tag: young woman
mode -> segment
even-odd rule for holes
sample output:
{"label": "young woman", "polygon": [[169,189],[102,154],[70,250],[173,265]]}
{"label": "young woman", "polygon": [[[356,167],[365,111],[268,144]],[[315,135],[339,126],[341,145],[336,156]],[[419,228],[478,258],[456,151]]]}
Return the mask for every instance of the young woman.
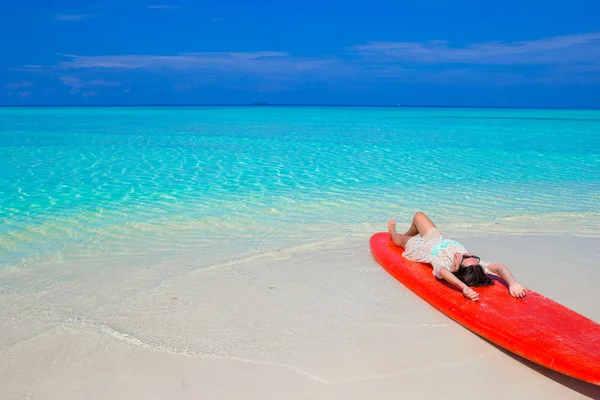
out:
{"label": "young woman", "polygon": [[430,219],[421,212],[417,212],[413,218],[412,225],[405,234],[397,233],[394,218],[390,219],[388,223],[388,230],[395,245],[404,248],[404,257],[412,261],[431,264],[433,268],[433,273],[437,278],[445,280],[462,291],[465,297],[475,301],[479,300],[479,294],[469,287],[493,285],[493,281],[485,273],[493,273],[501,276],[509,286],[509,291],[512,296],[520,298],[525,297],[525,289],[516,281],[507,267],[502,264],[481,262],[480,258],[470,253],[458,242],[445,238]]}

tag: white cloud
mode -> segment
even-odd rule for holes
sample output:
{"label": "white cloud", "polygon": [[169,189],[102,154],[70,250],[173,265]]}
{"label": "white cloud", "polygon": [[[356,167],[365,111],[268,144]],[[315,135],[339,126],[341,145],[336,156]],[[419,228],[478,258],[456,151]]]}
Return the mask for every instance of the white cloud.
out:
{"label": "white cloud", "polygon": [[470,64],[493,65],[536,64],[556,64],[589,63],[600,64],[600,33],[588,33],[550,37],[537,40],[510,42],[490,42],[474,43],[461,46],[451,46],[447,41],[409,42],[370,42],[366,44],[351,47],[353,54],[375,62],[401,62],[421,64]]}
{"label": "white cloud", "polygon": [[7,84],[6,88],[10,90],[18,89],[23,88],[29,88],[34,86],[34,83],[29,81],[27,81],[23,80],[25,81],[11,83]]}
{"label": "white cloud", "polygon": [[61,14],[63,15],[58,15],[57,14],[56,19],[60,21],[77,21],[85,19],[94,18],[99,16],[95,14]]}
{"label": "white cloud", "polygon": [[177,70],[196,71],[242,72],[254,74],[291,74],[306,73],[318,70],[331,70],[331,67],[340,63],[339,59],[329,58],[299,58],[293,57],[286,53],[269,51],[259,51],[257,52],[220,52],[186,53],[174,55],[130,55],[108,56],[92,56],[64,55],[71,60],[59,63],[59,68],[75,70],[96,68],[130,70],[138,69],[157,70],[173,69]]}
{"label": "white cloud", "polygon": [[119,82],[103,80],[104,79],[87,80],[83,80],[77,77],[64,76],[60,78],[60,79],[63,84],[72,88],[71,93],[75,93],[92,88],[99,87],[113,87],[120,86]]}
{"label": "white cloud", "polygon": [[38,66],[25,68],[30,71],[64,75],[60,80],[75,92],[91,91],[100,87],[119,86],[118,81],[135,78],[138,73],[166,73],[175,77],[175,90],[183,91],[208,84],[232,82],[239,78],[249,78],[250,84],[295,86],[310,81],[325,81],[332,85],[369,84],[373,82],[417,82],[494,85],[538,83],[597,82],[600,78],[600,33],[584,34],[559,36],[536,40],[505,43],[491,42],[474,43],[455,46],[443,41],[415,42],[373,42],[352,47],[351,52],[334,56],[297,57],[285,52],[273,51],[231,52],[194,52],[169,55],[136,54],[122,55],[63,55],[63,61],[55,65],[42,68]]}
{"label": "white cloud", "polygon": [[182,7],[178,5],[177,5],[150,5],[146,7],[149,9],[178,9]]}

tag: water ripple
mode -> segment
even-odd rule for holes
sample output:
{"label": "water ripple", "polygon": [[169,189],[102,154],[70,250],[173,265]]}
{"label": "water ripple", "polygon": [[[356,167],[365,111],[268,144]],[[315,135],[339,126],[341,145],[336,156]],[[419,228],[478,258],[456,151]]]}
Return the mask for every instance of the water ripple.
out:
{"label": "water ripple", "polygon": [[425,210],[443,224],[517,224],[510,216],[569,215],[589,232],[600,227],[581,218],[600,209],[600,114],[596,111],[338,109],[290,109],[212,108],[156,109],[0,109],[0,157],[5,161],[0,173],[0,268],[26,269],[42,260],[80,260],[90,256],[134,258],[142,255],[186,252],[207,253],[219,248],[240,253],[264,248],[265,244],[313,235],[335,234],[345,227],[386,220],[390,215],[408,219],[415,210]]}

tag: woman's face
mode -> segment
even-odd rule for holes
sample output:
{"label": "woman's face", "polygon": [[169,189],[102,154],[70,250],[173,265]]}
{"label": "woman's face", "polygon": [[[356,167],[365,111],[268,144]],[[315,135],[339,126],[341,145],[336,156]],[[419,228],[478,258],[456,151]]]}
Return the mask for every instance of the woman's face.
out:
{"label": "woman's face", "polygon": [[453,271],[451,272],[456,272],[460,266],[466,267],[470,267],[479,264],[480,258],[476,256],[471,255],[470,253],[463,253],[465,254],[460,254],[456,257],[460,258],[460,262],[458,263],[458,267],[454,265],[453,267]]}

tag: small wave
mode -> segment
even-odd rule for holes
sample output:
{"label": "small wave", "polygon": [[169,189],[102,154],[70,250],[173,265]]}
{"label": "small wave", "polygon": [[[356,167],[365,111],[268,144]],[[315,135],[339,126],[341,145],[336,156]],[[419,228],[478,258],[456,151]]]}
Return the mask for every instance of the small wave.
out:
{"label": "small wave", "polygon": [[499,218],[496,221],[582,221],[600,221],[600,213],[594,212],[557,212],[553,213],[512,215]]}

